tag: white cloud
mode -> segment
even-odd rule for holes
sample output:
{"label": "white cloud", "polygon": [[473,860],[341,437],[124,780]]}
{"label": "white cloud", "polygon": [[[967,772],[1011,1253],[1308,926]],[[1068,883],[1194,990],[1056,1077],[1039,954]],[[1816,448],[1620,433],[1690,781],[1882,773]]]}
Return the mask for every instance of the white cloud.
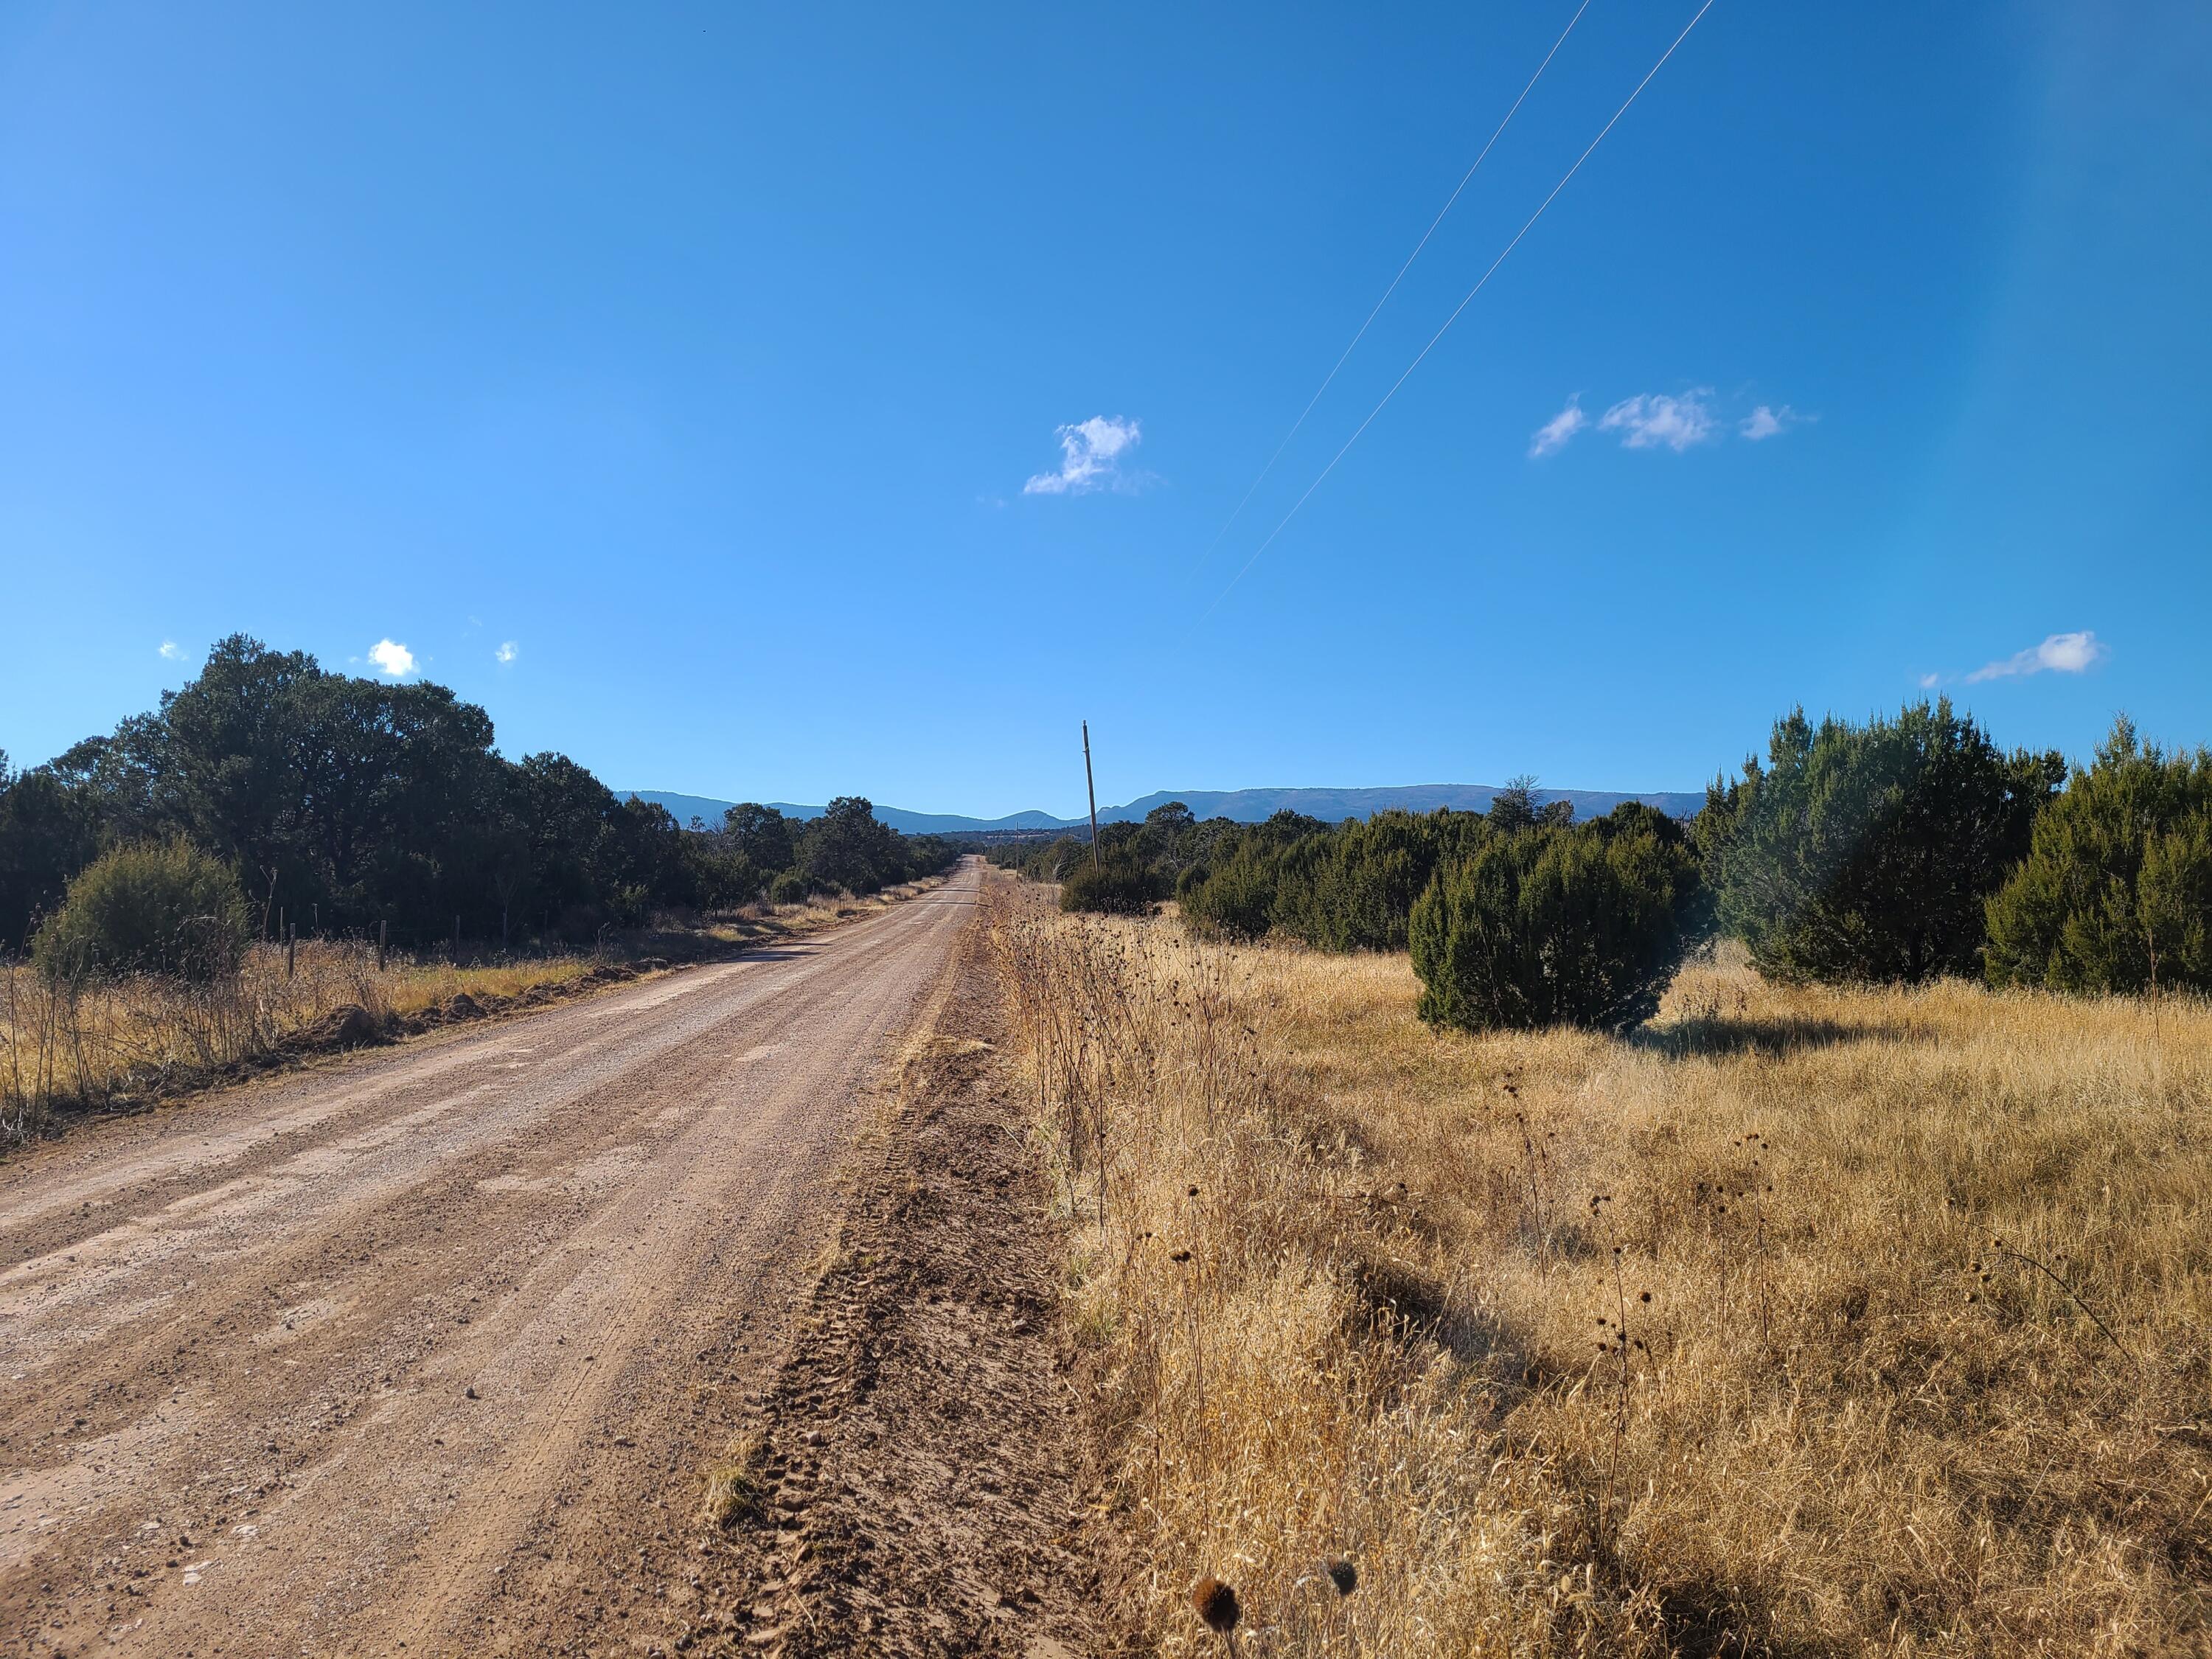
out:
{"label": "white cloud", "polygon": [[2082,674],[2109,654],[2108,649],[2090,629],[2051,635],[2038,645],[2016,653],[2010,658],[1989,663],[1965,678],[1969,684],[2002,678],[2025,677],[2047,672]]}
{"label": "white cloud", "polygon": [[1934,690],[1939,687],[1942,683],[1942,675],[1933,672],[1919,676],[1918,685],[1923,690]]}
{"label": "white cloud", "polygon": [[1751,415],[1740,422],[1739,430],[1744,438],[1752,441],[1760,441],[1780,434],[1795,426],[1817,420],[1817,416],[1802,415],[1787,404],[1776,407],[1762,404],[1755,407]]}
{"label": "white cloud", "polygon": [[1121,487],[1131,481],[1121,470],[1121,458],[1141,441],[1140,424],[1138,421],[1098,416],[1078,423],[1059,427],[1054,434],[1064,453],[1059,471],[1032,476],[1024,485],[1024,495],[1083,494],[1110,487]]}
{"label": "white cloud", "polygon": [[1562,448],[1589,423],[1589,417],[1580,406],[1578,393],[1571,397],[1560,412],[1534,433],[1528,453],[1531,459],[1541,459]]}
{"label": "white cloud", "polygon": [[1707,399],[1712,395],[1711,387],[1692,390],[1678,398],[1663,394],[1638,394],[1611,405],[1598,422],[1599,429],[1623,431],[1623,447],[1632,448],[1665,447],[1680,453],[1714,436],[1715,422]]}
{"label": "white cloud", "polygon": [[185,653],[175,641],[165,640],[158,648],[158,655],[167,661],[181,662]]}
{"label": "white cloud", "polygon": [[368,655],[385,676],[397,679],[415,671],[416,665],[415,655],[405,645],[384,638],[369,649]]}
{"label": "white cloud", "polygon": [[495,660],[501,665],[512,664],[519,658],[519,644],[512,640],[501,643],[494,653]]}

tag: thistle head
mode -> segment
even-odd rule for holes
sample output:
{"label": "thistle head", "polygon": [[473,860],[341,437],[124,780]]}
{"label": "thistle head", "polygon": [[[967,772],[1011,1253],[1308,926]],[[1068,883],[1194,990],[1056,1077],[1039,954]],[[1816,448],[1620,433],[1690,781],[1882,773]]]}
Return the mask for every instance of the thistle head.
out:
{"label": "thistle head", "polygon": [[1212,1631],[1225,1636],[1232,1632],[1241,1620],[1241,1608],[1233,1587],[1210,1574],[1200,1578],[1191,1592],[1192,1603],[1202,1622]]}

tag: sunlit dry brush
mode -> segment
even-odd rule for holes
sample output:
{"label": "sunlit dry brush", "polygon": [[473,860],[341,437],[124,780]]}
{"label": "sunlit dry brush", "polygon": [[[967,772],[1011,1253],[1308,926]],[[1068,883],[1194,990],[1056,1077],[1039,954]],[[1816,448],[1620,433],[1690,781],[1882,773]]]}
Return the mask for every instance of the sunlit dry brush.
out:
{"label": "sunlit dry brush", "polygon": [[153,1091],[168,1079],[203,1074],[271,1049],[348,1005],[362,1007],[379,1024],[446,1002],[457,994],[507,997],[580,978],[594,965],[589,957],[565,957],[475,967],[391,956],[380,973],[374,945],[355,940],[301,940],[289,963],[283,946],[264,944],[249,949],[240,973],[200,985],[149,974],[53,984],[28,964],[0,963],[0,1145],[21,1137],[58,1106],[108,1103],[118,1094]]}
{"label": "sunlit dry brush", "polygon": [[[2212,1012],[2199,1003],[2068,1000],[1946,983],[1915,994],[1777,988],[1728,959],[1686,969],[1654,1027],[1626,1042],[1569,1032],[1472,1038],[1421,1027],[1405,959],[1198,945],[1165,925],[1064,919],[1003,888],[992,899],[1003,973],[1081,1245],[1069,1289],[1075,1321],[1096,1346],[1096,1405],[1149,1582],[1143,1611],[1169,1652],[1218,1644],[1191,1613],[1189,1585],[1208,1573],[1235,1583],[1255,1652],[2196,1652],[2211,1640]],[[1356,1560],[1358,1595],[1339,1596],[1322,1564]]]}
{"label": "sunlit dry brush", "polygon": [[[0,1150],[25,1137],[59,1109],[119,1104],[280,1048],[347,1006],[359,1006],[380,1026],[449,1003],[454,996],[509,999],[583,980],[601,961],[595,951],[521,957],[482,964],[389,952],[380,971],[374,944],[362,939],[301,939],[289,958],[284,945],[262,943],[247,949],[239,973],[200,984],[158,975],[127,975],[52,983],[28,963],[0,960]],[[823,894],[795,905],[753,904],[680,930],[690,943],[714,951],[814,933],[857,917],[871,916],[941,886],[944,878],[932,876],[862,897]],[[667,935],[647,933],[643,940],[656,945]]]}

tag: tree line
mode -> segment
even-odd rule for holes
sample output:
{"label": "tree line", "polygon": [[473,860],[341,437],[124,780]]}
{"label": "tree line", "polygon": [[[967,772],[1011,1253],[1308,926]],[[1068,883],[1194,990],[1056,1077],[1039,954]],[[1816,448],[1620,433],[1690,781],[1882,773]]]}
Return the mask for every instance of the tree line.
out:
{"label": "tree line", "polygon": [[957,850],[939,837],[904,837],[876,820],[865,798],[840,798],[818,818],[801,822],[748,803],[721,824],[690,833],[659,805],[618,798],[585,768],[556,752],[503,758],[486,712],[435,684],[388,684],[324,670],[307,653],[276,651],[241,634],[220,641],[197,678],[107,735],[86,738],[46,764],[17,773],[0,753],[0,950],[21,950],[98,866],[123,898],[107,907],[120,915],[166,880],[188,907],[208,905],[206,865],[234,890],[238,931],[272,936],[281,921],[330,933],[388,931],[401,944],[450,939],[458,926],[473,939],[576,940],[668,910],[707,911],[769,896],[786,902],[820,890],[868,891],[947,867]]}
{"label": "tree line", "polygon": [[1034,878],[1060,881],[1064,908],[1133,914],[1172,896],[1194,932],[1239,940],[1283,935],[1324,950],[1410,951],[1429,1019],[1472,1030],[1569,1024],[1619,1030],[1648,1018],[1686,951],[1718,933],[1741,939],[1760,974],[1784,981],[1918,984],[1946,974],[2075,993],[2212,992],[2212,754],[2161,750],[2121,719],[2088,765],[2070,768],[2056,751],[2005,750],[1946,701],[1907,705],[1895,718],[1812,723],[1800,709],[1775,722],[1765,752],[1710,787],[1704,811],[1686,824],[1633,802],[1582,823],[1518,779],[1486,811],[1389,812],[1333,826],[1285,811],[1258,825],[1196,820],[1177,802],[1158,808],[1142,823],[1102,827],[1098,859],[1073,838],[993,854]]}

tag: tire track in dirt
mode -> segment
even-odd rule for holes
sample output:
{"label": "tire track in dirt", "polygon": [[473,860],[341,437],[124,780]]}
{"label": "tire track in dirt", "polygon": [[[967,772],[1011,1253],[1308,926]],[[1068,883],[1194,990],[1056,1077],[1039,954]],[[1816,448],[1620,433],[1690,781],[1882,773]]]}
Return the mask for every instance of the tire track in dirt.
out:
{"label": "tire track in dirt", "polygon": [[1121,1650],[1101,1587],[1102,1547],[1083,1495],[1091,1479],[1060,1321],[1061,1237],[1020,1086],[1007,1064],[996,978],[978,928],[934,1018],[917,1023],[881,1149],[862,1163],[864,1176],[787,1364],[738,1437],[752,1451],[753,1506],[725,1529],[702,1526],[702,1611],[686,1651],[807,1659],[862,1653],[893,1659],[992,1654],[1049,1659]]}
{"label": "tire track in dirt", "polygon": [[0,1652],[269,1653],[654,1650],[690,1627],[696,1567],[686,1553],[701,1468],[775,1370],[842,1202],[831,1185],[883,1063],[941,977],[973,914],[975,872],[852,928],[514,1019],[206,1098],[186,1109],[87,1131],[0,1170]]}

